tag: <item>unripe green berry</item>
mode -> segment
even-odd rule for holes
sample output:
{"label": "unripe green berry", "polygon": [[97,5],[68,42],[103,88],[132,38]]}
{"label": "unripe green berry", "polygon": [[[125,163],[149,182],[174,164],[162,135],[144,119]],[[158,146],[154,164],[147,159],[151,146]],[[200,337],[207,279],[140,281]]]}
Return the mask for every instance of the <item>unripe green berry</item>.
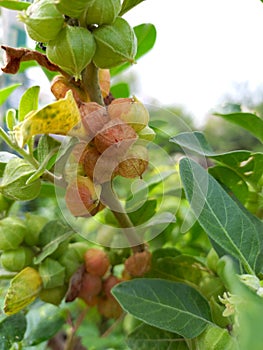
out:
{"label": "unripe green berry", "polygon": [[136,54],[137,48],[137,39],[134,32],[133,28],[129,25],[127,21],[120,17],[118,17],[114,23],[110,25],[103,25],[94,30],[93,32],[96,42],[96,51],[93,60],[97,67],[102,68],[111,68],[126,62],[134,63],[134,59]]}
{"label": "unripe green berry", "polygon": [[20,271],[27,266],[31,265],[32,261],[33,261],[34,253],[32,249],[28,247],[22,247],[22,246],[18,248],[17,249],[4,251],[1,256],[1,261],[2,265],[6,270],[14,272],[18,272]]}
{"label": "unripe green berry", "polygon": [[47,46],[47,50],[46,53],[49,60],[53,63],[57,65],[66,72],[71,75],[75,78],[75,80],[81,79],[81,73],[84,69],[91,61],[95,52],[96,47],[94,37],[88,29],[81,27],[75,27],[67,25],[60,32],[56,39],[49,42]]}
{"label": "unripe green berry", "polygon": [[82,263],[84,262],[84,258],[85,252],[89,249],[89,245],[87,243],[83,242],[75,242],[70,244],[70,248],[75,251],[77,259],[78,262]]}
{"label": "unripe green berry", "polygon": [[219,296],[217,295],[222,295],[225,289],[221,280],[219,277],[211,276],[205,276],[200,282],[199,287],[201,292],[208,300],[212,297],[216,298]]}
{"label": "unripe green berry", "polygon": [[0,212],[4,212],[8,210],[13,203],[14,201],[7,198],[0,193]]}
{"label": "unripe green berry", "polygon": [[19,20],[25,23],[27,31],[29,35],[33,40],[43,42],[47,42],[55,39],[62,28],[64,23],[64,18],[62,14],[58,10],[52,1],[46,0],[39,0],[30,5],[26,10],[18,14]]}
{"label": "unripe green berry", "polygon": [[0,250],[6,250],[15,249],[19,247],[19,246],[22,242],[27,232],[26,227],[21,219],[14,217],[6,217],[0,221]]}
{"label": "unripe green berry", "polygon": [[80,267],[81,263],[79,258],[79,254],[73,245],[75,244],[73,243],[68,245],[70,246],[69,247],[59,259],[59,263],[65,268],[65,280],[68,281],[69,281],[71,277],[77,270]]}
{"label": "unripe green berry", "polygon": [[60,13],[68,16],[72,18],[80,18],[84,11],[87,3],[87,0],[74,0],[74,2],[72,2],[68,0],[55,0],[55,4]]}
{"label": "unripe green berry", "polygon": [[47,218],[42,216],[33,214],[31,213],[27,213],[25,217],[25,223],[27,228],[27,232],[25,236],[24,240],[27,245],[32,246],[37,245],[39,236],[39,234],[41,230],[47,222],[48,220]]}
{"label": "unripe green berry", "polygon": [[216,252],[213,248],[211,248],[208,254],[206,259],[207,267],[214,272],[216,272],[217,266],[217,264],[219,260],[218,254]]}
{"label": "unripe green berry", "polygon": [[98,24],[98,25],[109,24],[113,23],[117,17],[121,9],[121,1],[119,0],[90,0],[87,5],[86,10],[86,21],[87,25]]}
{"label": "unripe green berry", "polygon": [[139,139],[147,141],[153,141],[156,135],[155,131],[147,125],[147,126],[143,128],[143,129],[138,132]]}
{"label": "unripe green berry", "polygon": [[42,289],[39,295],[39,297],[42,301],[55,305],[59,305],[64,297],[67,291],[68,287],[67,285],[63,285],[65,286],[61,286],[53,288],[46,289]]}

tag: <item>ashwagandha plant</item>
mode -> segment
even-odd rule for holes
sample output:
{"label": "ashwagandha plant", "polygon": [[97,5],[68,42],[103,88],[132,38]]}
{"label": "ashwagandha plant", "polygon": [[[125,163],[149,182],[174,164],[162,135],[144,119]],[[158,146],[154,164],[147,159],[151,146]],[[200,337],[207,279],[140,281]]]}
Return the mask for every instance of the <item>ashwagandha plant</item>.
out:
{"label": "ashwagandha plant", "polygon": [[[5,149],[0,152],[0,222],[1,284],[0,349],[140,349],[261,350],[263,342],[262,322],[263,234],[263,153],[239,150],[219,154],[214,152],[201,132],[193,131],[179,118],[163,109],[145,105],[129,92],[127,83],[112,84],[113,78],[151,49],[155,43],[156,31],[152,24],[143,24],[132,28],[123,16],[143,0],[79,0],[70,2],[66,0],[36,0],[32,3],[20,1],[0,1],[0,6],[18,11],[18,20],[23,22],[28,35],[37,42],[35,50],[2,46],[6,63],[2,70],[5,74],[18,74],[24,62],[37,62],[50,79],[50,87],[55,99],[45,106],[38,106],[41,83],[26,90],[21,97],[18,108],[6,110],[0,133]],[[217,115],[246,129],[263,142],[263,119],[252,111],[244,113],[240,110]],[[12,85],[0,90],[0,103],[4,103],[18,85]],[[174,146],[172,154],[159,145],[160,137]],[[150,111],[155,108],[158,116],[153,118]]]}

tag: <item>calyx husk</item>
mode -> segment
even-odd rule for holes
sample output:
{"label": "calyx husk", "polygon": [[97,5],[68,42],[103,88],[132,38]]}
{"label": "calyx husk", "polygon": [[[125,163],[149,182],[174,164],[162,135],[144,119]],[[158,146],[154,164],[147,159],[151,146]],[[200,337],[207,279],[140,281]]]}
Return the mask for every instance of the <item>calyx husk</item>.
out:
{"label": "calyx husk", "polygon": [[79,27],[74,27],[68,25],[62,29],[56,39],[48,43],[46,52],[49,60],[53,63],[57,65],[66,72],[70,75],[72,75],[76,80],[81,79],[81,73],[84,69],[91,61],[95,52],[96,47],[94,38],[90,31],[85,28]]}
{"label": "calyx husk", "polygon": [[111,119],[119,118],[124,121],[128,124],[132,126],[135,131],[137,132],[141,130],[147,126],[149,121],[149,113],[145,106],[136,98],[134,97],[132,98],[120,98],[116,99],[109,105],[108,110],[109,115]]}
{"label": "calyx husk", "polygon": [[25,11],[18,14],[19,20],[25,23],[27,32],[32,39],[36,41],[43,42],[47,42],[55,39],[62,28],[64,24],[64,19],[63,15],[59,12],[53,2],[46,0],[41,0],[33,2]]}
{"label": "calyx husk", "polygon": [[88,1],[89,3],[89,0],[76,0],[72,1],[66,0],[55,0],[55,4],[60,13],[70,17],[73,18],[80,18],[84,11],[87,4]]}
{"label": "calyx husk", "polygon": [[17,249],[22,242],[26,234],[27,230],[22,220],[16,217],[12,217],[10,216],[0,220],[0,250],[4,250]]}
{"label": "calyx husk", "polygon": [[6,270],[14,272],[18,272],[20,271],[27,266],[31,265],[32,261],[33,261],[34,253],[32,249],[28,247],[24,246],[21,246],[16,249],[4,251],[1,256],[1,261],[2,265]]}
{"label": "calyx husk", "polygon": [[102,68],[110,68],[126,62],[135,63],[134,59],[136,54],[137,48],[137,39],[133,29],[126,20],[118,16],[114,23],[110,25],[104,25],[100,26],[93,31],[96,43],[96,51],[93,60],[97,67]]}
{"label": "calyx husk", "polygon": [[121,9],[121,1],[119,0],[90,0],[87,5],[85,14],[86,20],[87,25],[98,24],[98,25],[109,24],[113,23],[117,17]]}

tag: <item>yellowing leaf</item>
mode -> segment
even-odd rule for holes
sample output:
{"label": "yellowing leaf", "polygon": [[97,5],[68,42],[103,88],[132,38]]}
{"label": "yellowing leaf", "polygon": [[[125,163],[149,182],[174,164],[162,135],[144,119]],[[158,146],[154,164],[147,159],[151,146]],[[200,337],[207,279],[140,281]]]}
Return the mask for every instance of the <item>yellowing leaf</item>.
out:
{"label": "yellowing leaf", "polygon": [[16,139],[20,147],[24,146],[32,136],[40,134],[49,134],[49,133],[65,135],[69,134],[72,128],[75,135],[82,132],[81,119],[78,107],[74,99],[73,94],[71,90],[69,90],[65,97],[48,105],[37,111],[30,112],[24,120],[24,121],[18,124],[14,129]]}
{"label": "yellowing leaf", "polygon": [[13,278],[10,284],[5,300],[4,311],[7,315],[11,315],[16,313],[28,305],[35,300],[39,293],[41,289],[42,285],[42,280],[37,270],[30,267],[26,267]]}

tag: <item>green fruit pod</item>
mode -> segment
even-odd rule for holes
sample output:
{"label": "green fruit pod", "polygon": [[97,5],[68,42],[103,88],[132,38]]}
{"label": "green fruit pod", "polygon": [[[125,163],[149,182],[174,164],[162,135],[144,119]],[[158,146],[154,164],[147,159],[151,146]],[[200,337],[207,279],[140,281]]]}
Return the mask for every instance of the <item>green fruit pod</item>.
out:
{"label": "green fruit pod", "polygon": [[4,251],[1,256],[1,262],[3,267],[7,270],[13,272],[18,272],[25,268],[26,267],[32,264],[34,253],[32,249],[28,247],[22,247],[22,246],[18,248],[17,249]]}
{"label": "green fruit pod", "polygon": [[81,27],[65,26],[60,32],[56,39],[48,43],[46,53],[49,60],[53,63],[57,65],[66,72],[71,75],[74,76],[75,80],[81,79],[81,73],[84,69],[91,61],[95,52],[96,46],[94,38],[92,34],[86,29]]}
{"label": "green fruit pod", "polygon": [[113,23],[116,19],[121,9],[121,1],[119,0],[91,0],[90,2],[89,0],[86,10],[86,21],[87,25],[98,24],[98,25],[109,24]]}
{"label": "green fruit pod", "polygon": [[[65,267],[65,276],[66,274],[65,280],[68,281],[69,281],[71,277],[77,270],[81,265],[80,257],[79,253],[74,245],[74,243],[70,244],[67,250],[59,259],[59,263]],[[81,260],[84,261],[84,258]]]}
{"label": "green fruit pod", "polygon": [[138,132],[139,139],[151,142],[152,141],[155,139],[156,134],[154,130],[150,127],[147,124],[147,126],[143,128],[143,129]]}
{"label": "green fruit pod", "polygon": [[7,212],[13,203],[13,201],[7,198],[0,193],[0,213],[3,212]]}
{"label": "green fruit pod", "polygon": [[39,294],[39,298],[43,301],[57,306],[60,304],[64,297],[67,291],[68,287],[67,285],[63,285],[65,286],[61,286],[53,288],[46,289],[42,289]]}
{"label": "green fruit pod", "polygon": [[40,232],[44,226],[48,221],[48,219],[47,218],[42,216],[29,213],[26,213],[25,220],[26,228],[27,226],[27,231],[26,235],[24,239],[25,243],[29,246],[32,246],[37,245]]}
{"label": "green fruit pod", "polygon": [[6,217],[0,221],[0,250],[9,250],[18,248],[19,246],[22,242],[27,232],[26,227],[21,219],[13,217]]}
{"label": "green fruit pod", "polygon": [[33,3],[24,11],[18,14],[18,19],[26,25],[26,29],[29,35],[33,40],[41,42],[47,42],[50,40],[54,40],[62,28],[64,24],[64,18],[62,14],[58,10],[53,2],[48,0],[38,0]]}
{"label": "green fruit pod", "polygon": [[80,18],[84,11],[87,3],[87,0],[76,0],[72,1],[66,0],[56,0],[55,3],[56,6],[60,13],[63,14],[72,18]]}
{"label": "green fruit pod", "polygon": [[137,39],[133,29],[128,23],[127,21],[120,17],[117,17],[116,21],[110,25],[104,25],[99,27],[93,31],[96,43],[96,50],[95,54],[93,58],[94,63],[100,68],[111,68],[126,62],[135,63],[134,59],[136,54],[137,48]]}
{"label": "green fruit pod", "polygon": [[84,242],[75,242],[70,244],[70,249],[74,250],[76,254],[77,260],[79,263],[83,263],[84,261],[84,256],[86,251],[90,248],[89,244],[88,244]]}
{"label": "green fruit pod", "polygon": [[44,288],[48,289],[57,287],[62,286],[64,285],[65,277],[65,269],[60,263],[55,260],[50,258],[47,258],[40,264],[39,269],[39,273],[42,279]]}

